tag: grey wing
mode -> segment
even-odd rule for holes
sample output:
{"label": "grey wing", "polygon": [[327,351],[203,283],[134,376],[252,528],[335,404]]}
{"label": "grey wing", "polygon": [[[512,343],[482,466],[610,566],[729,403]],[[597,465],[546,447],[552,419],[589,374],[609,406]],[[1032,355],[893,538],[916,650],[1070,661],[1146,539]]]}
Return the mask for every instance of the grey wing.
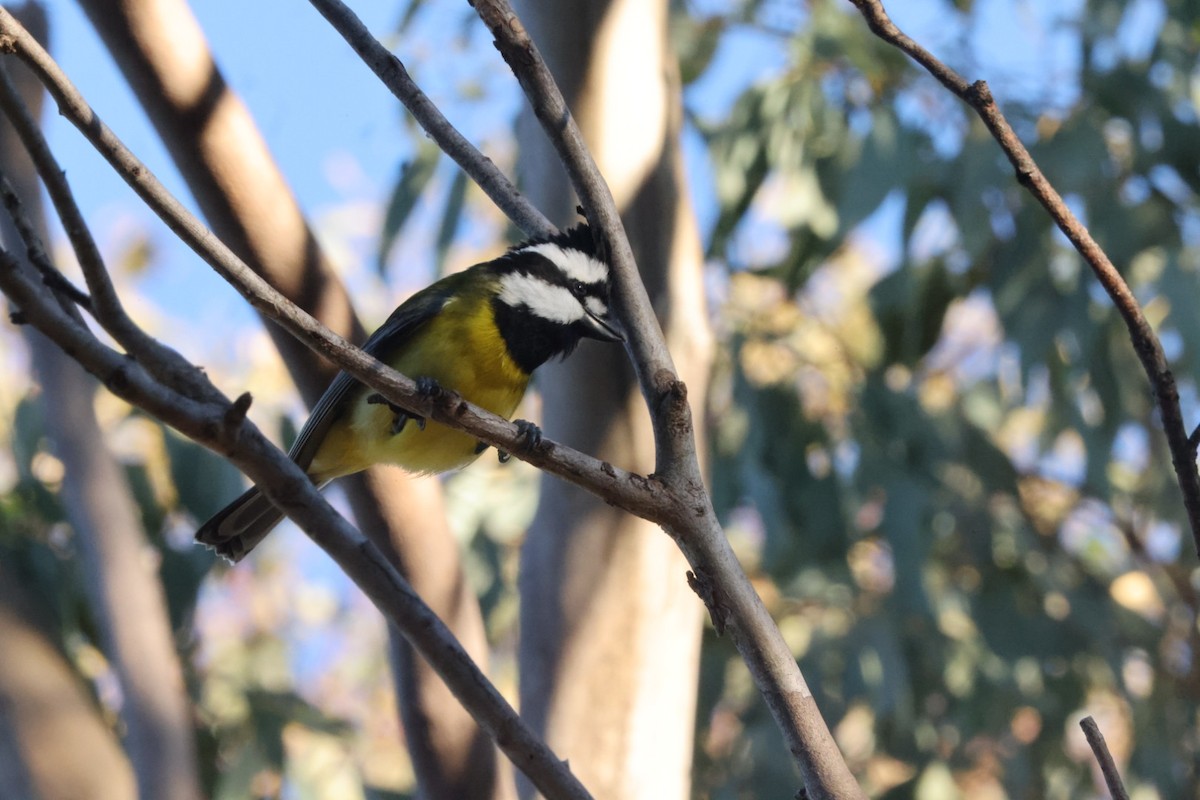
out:
{"label": "grey wing", "polygon": [[[312,410],[309,417],[289,452],[289,457],[305,469],[309,467],[330,427],[341,416],[347,397],[363,385],[346,372],[339,372]],[[396,309],[386,322],[377,329],[361,347],[364,351],[380,359],[381,353],[395,349],[396,342],[410,336],[415,330],[435,316],[451,298],[435,284],[410,298]]]}

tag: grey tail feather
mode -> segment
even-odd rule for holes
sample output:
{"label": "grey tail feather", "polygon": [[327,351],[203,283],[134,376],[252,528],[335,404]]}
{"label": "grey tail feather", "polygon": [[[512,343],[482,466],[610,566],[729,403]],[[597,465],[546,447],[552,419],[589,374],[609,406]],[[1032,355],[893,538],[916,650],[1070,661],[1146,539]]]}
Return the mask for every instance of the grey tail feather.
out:
{"label": "grey tail feather", "polygon": [[219,555],[233,563],[238,562],[258,544],[283,519],[283,515],[256,487],[252,487],[202,525],[195,534],[196,541],[212,549]]}

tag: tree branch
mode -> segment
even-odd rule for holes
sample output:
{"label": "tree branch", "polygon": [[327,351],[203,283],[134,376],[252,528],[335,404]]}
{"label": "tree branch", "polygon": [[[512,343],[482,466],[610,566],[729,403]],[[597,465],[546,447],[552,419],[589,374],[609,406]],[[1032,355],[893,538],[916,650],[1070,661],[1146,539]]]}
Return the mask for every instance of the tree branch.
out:
{"label": "tree branch", "polygon": [[1115,800],[1129,800],[1129,796],[1124,786],[1120,775],[1103,735],[1093,717],[1089,715],[1080,721],[1080,726],[1084,733],[1085,737],[1095,756],[1111,796]]}
{"label": "tree branch", "polygon": [[1088,264],[1124,320],[1135,351],[1153,388],[1196,549],[1200,555],[1200,472],[1197,468],[1195,443],[1184,424],[1177,386],[1159,341],[1127,284],[1102,249],[1044,176],[999,109],[985,81],[968,82],[902,32],[889,18],[880,0],[850,0],[861,13],[870,28],[878,37],[906,53],[977,113],[1015,169],[1017,181],[1045,208],[1054,222]]}
{"label": "tree branch", "polygon": [[[566,167],[571,182],[579,196],[604,256],[614,271],[613,299],[625,328],[639,332],[628,341],[639,381],[655,420],[656,439],[671,439],[658,433],[659,420],[653,412],[671,392],[676,372],[648,295],[642,282],[612,194],[599,172],[576,123],[547,66],[509,3],[477,0],[474,7],[495,38],[495,44],[521,84],[532,109]],[[659,450],[660,462],[658,472],[678,459],[670,459],[664,464],[661,458],[675,451],[669,440]]]}
{"label": "tree branch", "polygon": [[524,197],[500,170],[468,140],[457,131],[428,97],[414,82],[401,61],[378,41],[352,11],[339,0],[309,0],[319,13],[338,31],[365,63],[404,106],[444,153],[451,157],[513,223],[529,237],[546,237],[557,231],[556,227]]}
{"label": "tree branch", "polygon": [[207,391],[216,393],[207,382],[195,383],[194,371],[181,355],[146,334],[128,317],[120,303],[98,248],[75,201],[64,172],[53,155],[36,121],[18,94],[6,70],[0,68],[0,109],[8,119],[31,159],[58,215],[84,275],[90,294],[86,308],[108,332],[133,356],[163,367],[155,372],[155,377],[171,385],[199,395]]}
{"label": "tree branch", "polygon": [[[52,265],[41,238],[24,211],[22,201],[7,178],[0,173],[0,198],[9,216],[17,237],[25,247],[25,254],[31,264],[38,270],[47,286],[68,306],[73,309],[68,312],[77,317],[79,312],[72,307],[76,306],[88,311],[92,310],[92,301],[88,294],[76,286]],[[0,70],[0,77],[6,78],[6,70]]]}

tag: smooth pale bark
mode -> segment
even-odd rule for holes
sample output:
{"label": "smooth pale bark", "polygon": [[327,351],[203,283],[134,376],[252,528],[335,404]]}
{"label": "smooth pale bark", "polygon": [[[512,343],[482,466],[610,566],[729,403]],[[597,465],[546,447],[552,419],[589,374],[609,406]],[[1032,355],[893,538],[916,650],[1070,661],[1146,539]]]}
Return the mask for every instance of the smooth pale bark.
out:
{"label": "smooth pale bark", "polygon": [[[339,334],[361,342],[363,332],[344,288],[326,260],[244,104],[224,82],[194,16],[183,0],[80,0],[144,106],[212,228],[239,256],[292,300]],[[478,604],[464,576],[456,543],[447,529],[439,484],[433,479],[413,479],[393,468],[379,468],[344,483],[360,527],[400,569],[423,599],[439,614],[478,663],[487,664],[487,645]],[[484,800],[512,795],[511,781],[497,781],[498,757],[495,749],[432,671],[413,655],[408,643],[392,632],[401,714],[421,789],[428,800]],[[267,326],[306,403],[313,404],[334,374],[328,364],[275,325]],[[331,31],[330,47],[341,46]]]}
{"label": "smooth pale bark", "polygon": [[[521,710],[598,798],[681,800],[689,793],[702,606],[685,582],[686,563],[671,539],[656,526],[619,511],[562,482],[546,478],[540,508],[521,556]],[[699,238],[683,181],[679,149],[679,86],[666,38],[667,3],[626,0],[615,2],[526,0],[518,10],[564,92],[623,213],[625,226],[694,408],[704,408],[711,339],[704,311]],[[644,473],[654,471],[653,437],[645,407],[624,352],[586,345],[565,364],[544,369],[538,380],[544,397],[546,434],[620,466]],[[523,190],[562,223],[574,218],[574,203],[554,153],[534,125],[526,126],[521,141]]]}
{"label": "smooth pale bark", "polygon": [[132,800],[138,796],[131,766],[66,656],[54,642],[34,597],[19,575],[0,562],[0,692],[0,783],[5,797],[50,800]]}
{"label": "smooth pale bark", "polygon": [[[126,743],[141,796],[177,800],[197,800],[201,797],[191,711],[156,564],[148,555],[149,547],[138,510],[122,468],[106,446],[92,405],[97,384],[79,365],[41,335],[29,329],[27,335],[40,388],[46,426],[54,451],[64,465],[62,496],[74,531],[90,601],[90,610],[100,632],[102,648],[120,680]],[[44,243],[48,238],[42,214],[38,180],[32,164],[6,119],[0,122],[0,165],[24,204],[24,209]],[[5,65],[27,106],[37,117],[44,95],[40,83],[19,63]],[[0,219],[0,233],[12,252],[25,254],[10,217]]]}

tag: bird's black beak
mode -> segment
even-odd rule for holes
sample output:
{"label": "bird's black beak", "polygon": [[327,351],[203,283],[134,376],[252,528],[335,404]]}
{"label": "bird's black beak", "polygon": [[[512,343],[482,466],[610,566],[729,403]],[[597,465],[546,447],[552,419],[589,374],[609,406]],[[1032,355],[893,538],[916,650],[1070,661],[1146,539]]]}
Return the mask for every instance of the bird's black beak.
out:
{"label": "bird's black beak", "polygon": [[611,318],[601,317],[588,311],[581,323],[584,330],[583,335],[597,340],[613,342],[624,342],[624,337]]}

